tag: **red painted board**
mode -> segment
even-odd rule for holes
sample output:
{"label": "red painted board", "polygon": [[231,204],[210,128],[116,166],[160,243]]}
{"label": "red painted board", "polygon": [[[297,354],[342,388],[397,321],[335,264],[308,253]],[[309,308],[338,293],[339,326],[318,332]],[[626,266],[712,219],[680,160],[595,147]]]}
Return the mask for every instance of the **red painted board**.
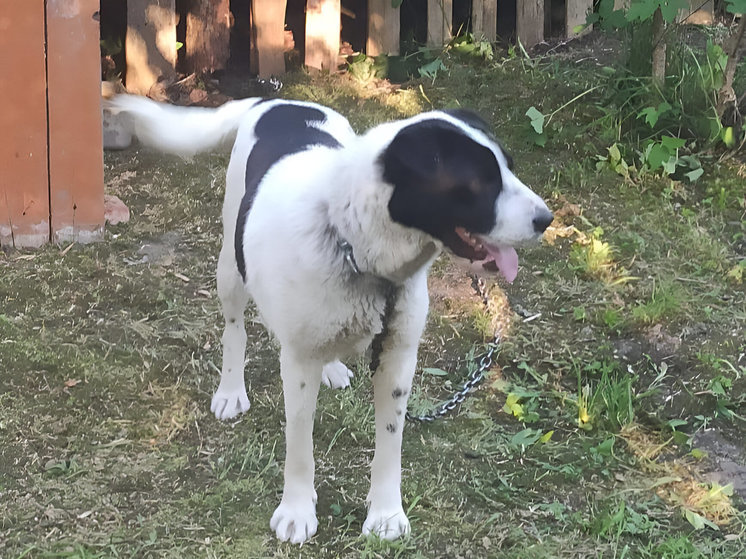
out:
{"label": "red painted board", "polygon": [[0,97],[3,103],[0,112],[0,244],[20,247],[41,245],[49,240],[49,217],[47,157],[46,91],[44,55],[44,0],[25,0],[4,3],[0,15]]}
{"label": "red painted board", "polygon": [[49,115],[49,168],[52,241],[63,242],[71,240],[86,242],[102,239],[104,222],[103,159],[99,37],[98,0],[47,0],[48,89]]}

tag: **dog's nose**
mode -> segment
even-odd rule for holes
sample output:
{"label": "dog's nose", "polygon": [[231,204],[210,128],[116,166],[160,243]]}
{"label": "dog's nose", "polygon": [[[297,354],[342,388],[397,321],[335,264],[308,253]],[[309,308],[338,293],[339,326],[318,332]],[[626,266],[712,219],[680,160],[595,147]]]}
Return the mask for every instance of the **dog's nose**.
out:
{"label": "dog's nose", "polygon": [[549,211],[545,209],[539,209],[537,213],[532,222],[535,232],[540,234],[544,232],[553,221],[553,214]]}

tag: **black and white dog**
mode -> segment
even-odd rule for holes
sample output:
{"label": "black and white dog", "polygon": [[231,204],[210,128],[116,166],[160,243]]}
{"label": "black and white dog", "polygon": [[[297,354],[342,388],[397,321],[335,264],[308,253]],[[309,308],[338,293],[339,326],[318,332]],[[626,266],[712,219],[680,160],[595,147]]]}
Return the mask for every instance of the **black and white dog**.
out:
{"label": "black and white dog", "polygon": [[281,344],[280,359],[286,418],[286,458],[283,496],[269,523],[280,540],[303,543],[317,531],[312,430],[320,382],[336,387],[346,387],[352,374],[340,361],[365,351],[387,322],[377,371],[373,377],[375,409],[375,447],[364,532],[393,540],[411,529],[401,501],[401,445],[406,407],[416,366],[417,350],[428,310],[427,271],[443,246],[462,259],[492,261],[509,282],[517,275],[518,259],[514,246],[538,239],[553,219],[545,203],[513,174],[511,159],[497,143],[483,120],[468,111],[436,111],[375,127],[364,135],[356,136],[345,118],[328,108],[305,102],[252,99],[230,102],[216,109],[176,107],[122,94],[107,102],[107,109],[124,114],[140,141],[165,151],[189,156],[235,138],[228,168],[223,216],[224,238],[217,271],[217,286],[225,320],[222,375],[210,407],[219,419],[228,419],[250,409],[244,381],[245,348],[244,310],[251,296],[263,321]]}

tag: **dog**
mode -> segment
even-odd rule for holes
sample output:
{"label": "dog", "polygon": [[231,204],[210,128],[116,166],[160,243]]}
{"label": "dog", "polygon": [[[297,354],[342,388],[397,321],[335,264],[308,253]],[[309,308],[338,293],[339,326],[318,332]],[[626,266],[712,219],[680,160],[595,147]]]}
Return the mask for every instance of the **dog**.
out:
{"label": "dog", "polygon": [[225,320],[221,380],[211,402],[211,411],[222,421],[247,411],[250,405],[244,382],[245,348],[244,310],[251,297],[264,324],[278,340],[286,419],[286,452],[283,495],[269,523],[280,540],[301,544],[317,532],[312,429],[320,382],[336,387],[348,386],[352,374],[342,361],[365,352],[372,342],[378,346],[377,367],[372,378],[375,408],[375,446],[363,533],[393,540],[411,531],[401,500],[401,445],[407,402],[416,366],[418,345],[428,313],[427,271],[443,248],[463,259],[492,265],[511,283],[519,270],[516,246],[538,240],[553,218],[545,202],[514,175],[512,160],[480,117],[465,110],[433,111],[375,127],[358,136],[343,116],[329,108],[306,102],[259,98],[231,101],[215,109],[177,107],[134,96],[118,95],[106,103],[110,112],[121,113],[141,142],[161,150],[187,156],[233,142],[227,177],[223,216],[224,236],[217,269],[217,288]]}

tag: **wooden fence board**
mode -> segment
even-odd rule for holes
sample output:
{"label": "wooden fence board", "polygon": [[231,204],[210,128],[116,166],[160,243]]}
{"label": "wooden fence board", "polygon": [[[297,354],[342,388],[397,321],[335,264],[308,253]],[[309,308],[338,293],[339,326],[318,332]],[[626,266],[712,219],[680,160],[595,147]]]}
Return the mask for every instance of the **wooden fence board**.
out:
{"label": "wooden fence board", "polygon": [[[577,27],[585,24],[587,19],[588,13],[593,10],[593,0],[566,0],[565,35],[568,38],[580,35],[573,30]],[[584,28],[581,34],[588,32],[592,29],[592,25]]]}
{"label": "wooden fence board", "polygon": [[516,2],[517,13],[516,18],[516,35],[526,49],[531,48],[543,40],[544,36],[544,0],[526,0]]}
{"label": "wooden fence board", "polygon": [[256,45],[258,72],[259,77],[265,79],[283,74],[285,70],[284,51],[284,26],[286,7],[286,0],[253,0],[251,16]]}
{"label": "wooden fence board", "polygon": [[186,25],[185,50],[186,64],[190,72],[210,72],[225,68],[230,54],[230,0],[199,0],[192,3],[191,7],[186,16]]}
{"label": "wooden fence board", "polygon": [[489,41],[496,41],[497,9],[497,0],[473,0],[472,5],[472,31],[477,39],[483,38]]}
{"label": "wooden fence board", "polygon": [[49,193],[51,216],[52,240],[58,242],[71,240],[89,242],[102,238],[104,221],[103,192],[103,169],[99,32],[98,22],[93,18],[99,9],[99,0],[47,0],[49,159]]}
{"label": "wooden fence board", "polygon": [[393,8],[391,0],[368,0],[368,36],[366,48],[366,54],[370,56],[377,56],[381,54],[390,54],[395,55],[399,54],[400,44],[400,8]]}
{"label": "wooden fence board", "polygon": [[452,21],[453,7],[452,0],[428,0],[427,7],[427,45],[430,47],[441,47],[450,41],[452,30]]}
{"label": "wooden fence board", "polygon": [[175,0],[127,0],[127,30],[125,42],[126,60],[126,85],[129,92],[147,95],[161,76],[168,78],[173,76],[177,57],[176,42],[176,23]]}
{"label": "wooden fence board", "polygon": [[25,0],[5,3],[0,16],[0,61],[0,97],[4,106],[0,112],[0,221],[0,245],[36,247],[49,241],[49,202],[47,160],[46,88],[45,67],[44,0]]}
{"label": "wooden fence board", "polygon": [[305,54],[305,65],[310,68],[335,71],[339,63],[341,11],[341,0],[307,0],[306,9],[306,31]]}

